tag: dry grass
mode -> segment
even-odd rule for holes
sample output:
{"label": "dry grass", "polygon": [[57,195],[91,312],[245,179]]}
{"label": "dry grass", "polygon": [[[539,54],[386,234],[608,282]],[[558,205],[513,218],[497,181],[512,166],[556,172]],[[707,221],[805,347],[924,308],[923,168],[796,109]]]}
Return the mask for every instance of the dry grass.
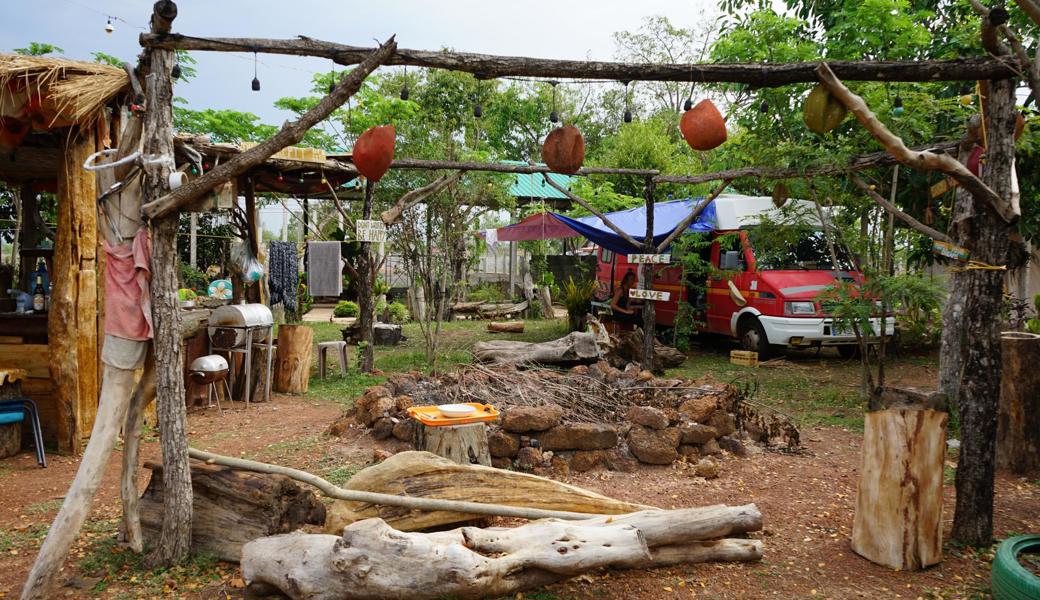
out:
{"label": "dry grass", "polygon": [[57,125],[61,122],[89,125],[102,116],[104,107],[114,97],[129,87],[128,75],[120,68],[109,65],[44,57],[0,54],[0,109],[5,110],[24,101],[24,92],[28,91],[29,96],[40,98],[51,122],[43,124],[49,127]]}

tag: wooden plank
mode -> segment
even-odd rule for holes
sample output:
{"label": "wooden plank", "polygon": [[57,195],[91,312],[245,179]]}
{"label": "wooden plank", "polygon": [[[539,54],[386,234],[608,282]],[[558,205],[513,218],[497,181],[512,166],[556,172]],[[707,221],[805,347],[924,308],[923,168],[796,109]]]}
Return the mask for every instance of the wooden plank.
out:
{"label": "wooden plank", "polygon": [[25,369],[29,374],[29,378],[39,378],[50,379],[51,375],[49,360],[49,346],[44,344],[5,344],[0,346],[0,366],[7,367],[15,367]]}
{"label": "wooden plank", "polygon": [[81,270],[78,279],[78,292],[76,312],[78,379],[77,420],[81,438],[86,440],[93,426],[98,407],[99,379],[98,374],[97,287],[96,273],[92,270]]}
{"label": "wooden plank", "polygon": [[0,335],[0,345],[5,344],[21,344],[24,342],[24,338],[22,336],[4,335]]}

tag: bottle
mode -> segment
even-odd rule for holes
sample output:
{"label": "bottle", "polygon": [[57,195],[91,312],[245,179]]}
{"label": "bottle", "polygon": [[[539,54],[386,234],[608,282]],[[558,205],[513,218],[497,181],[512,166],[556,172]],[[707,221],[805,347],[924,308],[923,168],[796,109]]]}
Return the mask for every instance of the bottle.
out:
{"label": "bottle", "polygon": [[36,280],[36,284],[33,293],[33,308],[34,312],[46,312],[46,294],[43,285],[42,275],[37,275]]}

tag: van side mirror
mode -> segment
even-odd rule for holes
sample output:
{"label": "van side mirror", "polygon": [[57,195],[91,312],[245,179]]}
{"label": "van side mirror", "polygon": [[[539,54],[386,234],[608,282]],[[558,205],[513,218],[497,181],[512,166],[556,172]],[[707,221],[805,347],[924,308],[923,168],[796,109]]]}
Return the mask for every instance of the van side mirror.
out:
{"label": "van side mirror", "polygon": [[740,270],[740,251],[725,251],[720,258],[720,269],[726,271]]}

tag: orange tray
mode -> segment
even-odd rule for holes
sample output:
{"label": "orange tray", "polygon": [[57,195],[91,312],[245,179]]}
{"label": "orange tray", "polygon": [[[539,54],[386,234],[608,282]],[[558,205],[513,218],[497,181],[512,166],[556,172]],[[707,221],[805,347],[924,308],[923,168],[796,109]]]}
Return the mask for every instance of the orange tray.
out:
{"label": "orange tray", "polygon": [[465,417],[445,417],[436,406],[414,406],[407,409],[408,415],[427,426],[453,426],[493,421],[499,418],[499,411],[489,404],[473,403],[461,403],[476,408],[477,412]]}

